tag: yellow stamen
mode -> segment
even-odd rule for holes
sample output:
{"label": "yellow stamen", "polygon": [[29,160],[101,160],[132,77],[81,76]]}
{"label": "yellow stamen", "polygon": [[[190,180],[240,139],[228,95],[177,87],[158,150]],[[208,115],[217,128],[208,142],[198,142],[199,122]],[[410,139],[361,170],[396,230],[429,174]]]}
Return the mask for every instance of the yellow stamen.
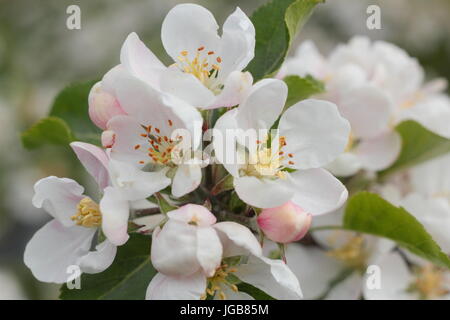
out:
{"label": "yellow stamen", "polygon": [[76,214],[71,217],[71,220],[75,221],[77,225],[85,227],[97,227],[101,226],[102,216],[98,204],[88,197],[84,197],[77,205],[77,210]]}

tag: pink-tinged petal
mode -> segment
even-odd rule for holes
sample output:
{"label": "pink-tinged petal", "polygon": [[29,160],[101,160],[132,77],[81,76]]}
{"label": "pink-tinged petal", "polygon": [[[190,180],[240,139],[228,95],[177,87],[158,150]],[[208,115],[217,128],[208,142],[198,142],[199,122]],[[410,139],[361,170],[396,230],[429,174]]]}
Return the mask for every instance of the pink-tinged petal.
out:
{"label": "pink-tinged petal", "polygon": [[102,190],[107,187],[110,183],[109,175],[108,170],[108,166],[109,158],[104,150],[94,145],[86,143],[80,142],[72,142],[70,145],[76,154],[78,158],[85,168],[95,180],[99,186]]}
{"label": "pink-tinged petal", "polygon": [[84,256],[79,259],[78,264],[83,272],[92,274],[101,272],[107,269],[113,262],[117,251],[117,247],[109,241],[107,239],[101,243],[97,245],[94,251],[90,251],[87,255]]}
{"label": "pink-tinged petal", "polygon": [[[202,128],[203,120],[201,115],[196,108],[184,101],[166,93],[161,92],[145,83],[141,80],[127,73],[122,73],[118,79],[119,85],[117,91],[117,95],[122,107],[127,113],[140,122],[141,125],[147,126],[151,126],[160,130],[160,135],[164,135],[170,138],[172,133],[176,129],[187,129],[192,136]],[[194,143],[196,146],[199,142]]]}
{"label": "pink-tinged petal", "polygon": [[111,132],[114,138],[114,143],[111,148],[111,158],[117,160],[127,162],[136,166],[142,167],[151,160],[147,155],[150,145],[147,139],[146,132],[135,118],[130,116],[116,116],[108,122],[108,131]]}
{"label": "pink-tinged petal", "polygon": [[126,114],[124,110],[121,107],[119,102],[114,95],[111,94],[102,89],[102,84],[103,83],[99,82],[94,85],[89,94],[88,100],[89,104],[89,116],[93,123],[97,126],[102,129],[106,129],[107,122],[114,116],[122,114]]}
{"label": "pink-tinged petal", "polygon": [[214,101],[211,105],[203,107],[202,109],[212,109],[222,107],[231,107],[240,104],[244,100],[252,86],[253,78],[249,72],[232,71],[229,75],[225,80],[224,87],[220,94],[216,96]]}
{"label": "pink-tinged petal", "polygon": [[167,276],[160,273],[153,277],[146,291],[146,300],[199,300],[205,292],[207,283],[206,278],[200,271],[190,276],[184,277],[177,277]]}
{"label": "pink-tinged petal", "polygon": [[233,222],[221,222],[214,225],[213,228],[216,229],[222,243],[223,249],[223,257],[229,257],[241,255],[245,256],[250,254],[258,256],[262,254],[262,249],[258,241],[251,231],[246,227],[240,224]]}
{"label": "pink-tinged petal", "polygon": [[25,265],[30,268],[34,276],[39,280],[45,282],[60,283],[64,283],[68,280],[70,275],[67,268],[72,265],[78,265],[79,259],[88,254],[91,246],[92,240],[96,232],[96,228],[86,228],[77,226],[69,227],[65,227],[55,219],[49,222],[36,232],[25,248],[24,259]]}
{"label": "pink-tinged petal", "polygon": [[340,181],[327,171],[323,169],[310,169],[308,170],[299,170],[290,174],[293,185],[294,195],[292,199],[293,202],[307,212],[312,214],[313,216],[328,213],[341,207],[347,199],[348,195],[347,189],[345,187]]}
{"label": "pink-tinged petal", "polygon": [[158,89],[160,75],[166,68],[161,62],[145,45],[134,32],[129,34],[122,47],[120,55],[120,59],[122,64],[125,69],[135,76],[145,81],[149,84]]}
{"label": "pink-tinged petal", "polygon": [[102,132],[101,139],[102,146],[105,148],[110,148],[114,145],[115,141],[115,135],[114,131],[110,130],[106,130]]}
{"label": "pink-tinged petal", "polygon": [[129,210],[130,210],[128,201],[123,200],[122,196],[118,190],[108,186],[104,191],[104,195],[100,202],[100,210],[102,214],[102,229],[104,234],[111,243],[118,246],[122,245],[128,241],[129,237],[127,232],[128,226]]}
{"label": "pink-tinged petal", "polygon": [[169,219],[160,232],[158,229],[153,235],[151,254],[152,265],[160,272],[166,275],[173,276],[189,276],[195,273],[201,268],[197,256],[197,227],[174,219]]}
{"label": "pink-tinged petal", "polygon": [[258,215],[257,221],[259,226],[268,239],[280,243],[287,243],[300,240],[308,231],[312,221],[312,216],[290,201],[281,206],[273,208],[265,209]]}
{"label": "pink-tinged petal", "polygon": [[167,214],[169,218],[175,220],[188,224],[194,221],[197,226],[204,227],[210,226],[216,223],[216,217],[207,209],[203,206],[194,204],[187,204],[177,209],[169,212]]}
{"label": "pink-tinged petal", "polygon": [[389,167],[397,158],[401,150],[401,139],[398,133],[394,131],[388,132],[378,136],[376,138],[364,140],[355,148],[354,152],[358,157],[363,168],[374,171],[382,170]]}
{"label": "pink-tinged petal", "polygon": [[49,176],[38,181],[34,186],[35,194],[32,200],[33,205],[37,208],[42,208],[65,226],[71,226],[75,223],[70,219],[77,211],[77,205],[83,197],[84,188],[75,181],[67,178],[60,178],[53,176]]}

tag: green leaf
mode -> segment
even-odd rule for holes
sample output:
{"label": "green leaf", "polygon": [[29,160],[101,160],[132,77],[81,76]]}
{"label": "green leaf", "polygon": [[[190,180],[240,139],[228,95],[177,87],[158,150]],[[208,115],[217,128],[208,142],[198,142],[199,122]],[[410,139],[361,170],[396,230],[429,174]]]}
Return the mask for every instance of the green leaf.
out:
{"label": "green leaf", "polygon": [[323,2],[323,0],[273,0],[259,8],[252,14],[251,18],[256,30],[255,57],[248,66],[247,70],[251,72],[255,81],[267,76],[274,74],[281,66],[287,54],[292,41],[295,37],[298,31],[308,19],[314,8],[318,3]]}
{"label": "green leaf", "polygon": [[288,95],[286,103],[285,108],[286,109],[298,102],[305,99],[309,98],[313,95],[321,93],[325,91],[324,85],[322,82],[315,79],[311,76],[301,77],[293,75],[283,78],[288,87]]}
{"label": "green leaf", "polygon": [[177,209],[177,207],[172,205],[164,198],[162,194],[158,192],[155,195],[158,205],[162,213],[166,214],[166,213],[171,211]]}
{"label": "green leaf", "polygon": [[214,196],[219,194],[225,191],[232,190],[234,187],[234,182],[233,176],[228,174],[224,177],[212,188],[211,193]]}
{"label": "green leaf", "polygon": [[21,134],[21,138],[23,146],[28,149],[34,149],[46,144],[62,145],[66,145],[74,140],[71,132],[66,122],[59,118],[55,117],[50,117],[42,119]]}
{"label": "green leaf", "polygon": [[348,202],[345,212],[343,226],[346,229],[375,235],[387,238],[393,240],[399,245],[420,256],[438,265],[450,268],[450,260],[448,256],[442,252],[440,248],[419,222],[409,213],[405,209],[396,207],[383,199],[380,196],[366,192],[362,192],[353,196]]}
{"label": "green leaf", "polygon": [[138,234],[131,234],[129,240],[125,245],[118,247],[117,255],[113,263],[108,269],[101,273],[95,274],[83,274],[81,277],[81,289],[68,289],[65,283],[61,288],[60,298],[66,300],[94,299],[101,300],[115,300],[119,299],[132,300],[144,300],[147,287],[156,272],[152,266],[150,260],[150,251],[151,241],[150,237]]}
{"label": "green leaf", "polygon": [[256,300],[275,300],[275,299],[263,291],[257,288],[250,284],[244,282],[240,282],[242,283],[237,284],[238,290],[246,293],[253,297]]}
{"label": "green leaf", "polygon": [[61,118],[67,123],[77,140],[93,143],[98,143],[101,135],[101,130],[93,124],[89,117],[88,110],[88,96],[92,87],[97,81],[95,80],[81,83],[77,83],[70,85],[64,89],[57,95],[51,108],[50,115]]}
{"label": "green leaf", "polygon": [[415,121],[409,120],[398,124],[395,130],[400,134],[402,141],[402,148],[399,156],[394,164],[389,168],[379,173],[381,177],[385,176],[394,172],[423,162],[446,153],[450,152],[450,140],[442,137],[431,132]]}

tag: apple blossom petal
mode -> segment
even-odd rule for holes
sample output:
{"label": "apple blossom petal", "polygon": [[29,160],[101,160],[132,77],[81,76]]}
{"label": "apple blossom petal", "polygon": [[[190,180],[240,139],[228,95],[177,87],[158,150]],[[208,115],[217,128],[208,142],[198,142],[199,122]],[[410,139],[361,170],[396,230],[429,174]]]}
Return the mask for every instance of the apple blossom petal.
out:
{"label": "apple blossom petal", "polygon": [[182,164],[178,166],[174,177],[172,183],[172,195],[175,197],[181,197],[191,192],[197,188],[201,182],[202,176],[200,165],[187,163],[188,164]]}
{"label": "apple blossom petal", "polygon": [[433,238],[439,245],[444,252],[449,253],[450,251],[450,203],[446,197],[427,197],[417,193],[411,193],[401,200],[400,205],[417,218],[423,225]]}
{"label": "apple blossom petal", "polygon": [[128,116],[117,116],[108,121],[108,131],[112,132],[114,141],[111,147],[111,153],[110,155],[112,159],[118,160],[130,163],[140,167],[149,161],[148,152],[148,148],[149,144],[146,138],[141,135],[146,133],[140,124],[134,117]]}
{"label": "apple blossom petal", "polygon": [[432,132],[433,132],[448,139],[450,138],[450,98],[445,95],[435,95],[417,103],[417,104],[412,107],[401,112],[399,121],[411,119],[416,121]]}
{"label": "apple blossom petal", "polygon": [[[380,284],[380,288],[370,289],[365,285],[363,289],[364,298],[368,300],[406,300],[419,298],[407,291],[408,287],[413,283],[413,278],[408,267],[402,257],[398,253],[393,251],[385,255],[376,262],[381,271]],[[367,275],[364,283],[367,283]]]}
{"label": "apple blossom petal", "polygon": [[[146,126],[150,125],[160,130],[160,134],[170,137],[174,129],[187,129],[192,135],[196,132],[201,129],[203,122],[201,115],[193,106],[171,95],[159,91],[140,80],[127,73],[122,73],[119,79],[120,85],[117,90],[117,96],[123,109],[142,124]],[[196,141],[195,146],[200,142]]]}
{"label": "apple blossom petal", "polygon": [[[226,286],[222,286],[220,291],[225,295],[225,299],[228,300],[256,300],[252,296],[242,291],[236,291],[238,292],[233,291],[230,287]],[[217,291],[213,299],[216,300],[222,300],[222,298]]]}
{"label": "apple blossom petal", "polygon": [[318,168],[327,164],[334,160],[339,154],[343,152],[348,142],[350,130],[350,126],[347,120],[341,117],[335,104],[325,101],[310,99],[306,99],[290,107],[281,117],[279,124],[279,135],[285,137],[287,143],[283,148],[284,154],[292,154],[292,158],[288,160],[295,163],[288,166],[298,169]]}
{"label": "apple blossom petal", "polygon": [[286,254],[287,264],[288,266],[296,276],[301,284],[305,299],[316,299],[322,296],[327,291],[329,284],[336,276],[336,275],[343,266],[336,260],[326,255],[326,251],[313,247],[307,247],[296,244],[287,246]]}
{"label": "apple blossom petal", "polygon": [[166,214],[171,219],[179,221],[188,224],[191,222],[195,222],[195,225],[202,227],[207,227],[211,226],[216,223],[216,217],[208,209],[201,205],[191,204],[187,204],[179,208],[171,211]]}
{"label": "apple blossom petal", "polygon": [[232,71],[242,71],[254,57],[255,43],[255,29],[251,21],[245,13],[238,7],[226,20],[222,29],[220,56],[222,57],[222,61],[219,76],[223,76],[227,77]]}
{"label": "apple blossom petal", "polygon": [[177,220],[169,219],[162,229],[153,235],[151,254],[152,265],[160,272],[169,276],[181,276],[185,277],[193,275],[201,268],[197,256],[197,227]]}
{"label": "apple blossom petal", "polygon": [[161,81],[161,87],[162,91],[173,95],[185,101],[195,107],[202,108],[209,106],[215,99],[213,92],[206,87],[203,83],[192,74],[183,72],[176,66],[171,66],[162,74]]}
{"label": "apple blossom petal", "polygon": [[324,79],[326,75],[326,66],[325,59],[312,41],[308,40],[301,43],[296,52],[294,57],[286,59],[286,61],[282,69],[286,75],[297,75],[303,77],[310,75],[318,79]]}
{"label": "apple blossom petal", "polygon": [[288,90],[287,86],[283,81],[275,79],[263,79],[255,84],[251,89],[246,99],[239,106],[236,118],[239,128],[246,130],[250,129],[254,130],[265,129],[270,129],[271,127],[278,118],[282,111],[287,97]]}
{"label": "apple blossom petal", "polygon": [[361,143],[355,147],[354,152],[358,157],[363,168],[374,171],[382,170],[388,168],[397,158],[401,150],[401,138],[397,132],[393,131],[391,132],[387,132],[380,135],[375,138],[361,141]]}
{"label": "apple blossom petal", "polygon": [[91,251],[86,255],[80,258],[77,264],[81,267],[82,272],[89,273],[98,273],[103,271],[107,269],[113,262],[117,251],[117,247],[109,241],[106,240],[96,246],[95,251]]}
{"label": "apple blossom petal", "polygon": [[[102,82],[97,82],[91,89],[88,98],[89,108],[88,110],[89,116],[93,123],[98,127],[102,129],[106,129],[107,123],[114,116],[122,114],[126,114],[121,107],[118,101],[114,95],[110,93],[103,89]],[[115,92],[115,89],[110,90]]]}
{"label": "apple blossom petal", "polygon": [[130,201],[142,200],[161,190],[170,185],[171,180],[166,175],[168,168],[164,168],[158,171],[152,172],[145,172],[136,167],[131,164],[114,160],[110,160],[110,172],[113,185],[119,191],[121,198]]}
{"label": "apple blossom petal", "polygon": [[361,168],[361,164],[359,160],[358,156],[357,156],[351,152],[345,152],[340,155],[333,161],[326,166],[326,169],[330,171],[333,175],[341,177],[346,177],[351,176],[358,172]]}
{"label": "apple blossom petal", "polygon": [[339,110],[346,119],[350,122],[352,132],[356,138],[371,138],[377,136],[388,128],[391,115],[393,109],[393,105],[389,97],[384,91],[372,86],[360,86],[347,92],[341,100],[338,106]]}
{"label": "apple blossom petal", "polygon": [[207,283],[206,278],[200,271],[190,276],[184,277],[179,277],[167,276],[161,273],[157,273],[152,279],[146,291],[146,300],[199,300],[205,292]]}
{"label": "apple blossom petal", "polygon": [[252,254],[257,256],[262,255],[262,249],[257,239],[248,228],[240,224],[233,222],[227,221],[225,222],[221,222],[214,225],[213,228],[218,231],[218,234],[221,240],[223,248],[223,257],[230,257],[235,256]]}
{"label": "apple blossom petal", "polygon": [[444,155],[425,162],[410,169],[411,184],[416,191],[429,196],[443,195],[450,190],[450,152]]}
{"label": "apple blossom petal", "polygon": [[132,74],[145,81],[154,87],[159,88],[159,79],[161,72],[166,69],[159,59],[153,54],[139,38],[135,32],[131,32],[128,36],[121,49],[120,57],[121,63],[125,69],[129,71]]}
{"label": "apple blossom petal", "polygon": [[294,195],[292,201],[299,206],[305,211],[313,215],[313,216],[328,213],[341,207],[346,201],[348,196],[348,192],[344,185],[330,173],[324,169],[311,169],[307,170],[299,170],[290,174],[293,184]]}
{"label": "apple blossom petal", "polygon": [[66,227],[57,220],[53,219],[36,232],[26,246],[24,256],[24,261],[27,267],[30,268],[34,276],[39,280],[44,282],[61,283],[65,283],[68,279],[70,274],[67,272],[67,268],[72,265],[78,265],[79,259],[87,254],[90,249],[92,240],[96,232],[96,228],[87,228],[76,226]]}
{"label": "apple blossom petal", "polygon": [[238,127],[236,117],[238,109],[236,108],[227,112],[218,119],[214,127],[213,136],[214,156],[225,168],[229,173],[235,177],[239,176],[239,169],[245,162],[239,162],[237,157],[240,155],[236,151],[236,134]]}
{"label": "apple blossom petal", "polygon": [[258,178],[251,176],[244,176],[240,177],[234,177],[234,184],[235,190],[241,200],[250,205],[260,208],[270,208],[278,206],[292,199],[295,191],[294,187],[290,181],[283,179]]}
{"label": "apple blossom petal", "polygon": [[197,227],[197,259],[205,274],[209,277],[213,276],[221,263],[223,250],[221,242],[219,237],[214,229],[210,227]]}
{"label": "apple blossom petal", "polygon": [[42,208],[53,217],[66,227],[71,226],[75,224],[70,218],[76,213],[78,204],[83,198],[84,188],[75,181],[67,178],[60,178],[53,176],[49,176],[38,181],[34,186],[35,193],[32,200],[33,205],[37,208]]}
{"label": "apple blossom petal", "polygon": [[220,94],[216,96],[214,101],[211,105],[202,107],[202,109],[212,109],[222,107],[231,107],[240,104],[241,100],[242,102],[248,94],[248,92],[251,88],[253,81],[252,75],[248,72],[232,71],[225,80],[224,87]]}
{"label": "apple blossom petal", "polygon": [[103,232],[109,241],[115,245],[120,246],[127,242],[129,236],[127,231],[128,227],[129,210],[130,210],[128,201],[124,200],[119,190],[112,187],[107,187],[104,191],[104,195],[100,202],[100,210],[102,214],[102,228]]}
{"label": "apple blossom petal", "polygon": [[246,264],[240,265],[235,275],[242,281],[248,283],[265,292],[269,295],[276,299],[287,300],[297,300],[302,298],[303,296],[298,279],[285,263],[281,260],[275,260],[263,257],[263,256],[258,257],[252,255]]}
{"label": "apple blossom petal", "polygon": [[170,10],[163,21],[161,31],[161,37],[163,45],[167,53],[176,61],[182,51],[187,51],[190,58],[194,58],[198,48],[204,47],[209,51],[214,51],[219,49],[220,39],[217,33],[219,27],[213,15],[204,7],[194,4],[179,4]]}
{"label": "apple blossom petal", "polygon": [[102,190],[107,187],[110,183],[108,168],[109,157],[104,150],[94,145],[88,143],[80,142],[73,142],[69,144],[73,150],[76,154],[78,158],[85,168],[95,180],[99,186]]}
{"label": "apple blossom petal", "polygon": [[354,272],[350,275],[340,283],[334,289],[329,292],[325,298],[327,300],[360,300],[362,292],[362,282],[363,280],[361,275],[357,272]]}

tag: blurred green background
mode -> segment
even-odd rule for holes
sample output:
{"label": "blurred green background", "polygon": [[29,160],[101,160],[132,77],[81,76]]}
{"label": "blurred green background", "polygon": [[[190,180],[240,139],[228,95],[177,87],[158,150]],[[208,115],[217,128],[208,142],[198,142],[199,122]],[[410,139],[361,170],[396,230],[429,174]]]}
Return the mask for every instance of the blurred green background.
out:
{"label": "blurred green background", "polygon": [[[22,257],[25,245],[35,231],[43,225],[49,218],[45,213],[32,207],[33,185],[38,179],[48,175],[67,176],[89,186],[92,182],[84,173],[69,148],[47,147],[30,152],[22,149],[19,133],[45,115],[49,108],[55,95],[69,83],[99,78],[119,61],[120,48],[127,35],[134,30],[141,38],[164,62],[170,62],[160,41],[160,26],[165,15],[175,4],[186,1],[161,0],[0,0],[0,240],[0,299],[53,299],[58,297],[58,286],[38,283],[23,264]],[[450,1],[446,0],[369,0],[329,0],[324,4],[320,5],[296,41],[296,45],[305,39],[314,40],[323,53],[327,53],[339,42],[347,41],[351,36],[363,34],[373,39],[381,39],[393,42],[407,50],[411,55],[417,57],[427,71],[427,76],[450,78]],[[207,7],[221,24],[237,5],[249,15],[266,0],[205,0],[201,1],[191,1]],[[382,30],[368,30],[366,26],[366,8],[374,3],[381,8]],[[77,4],[81,9],[81,30],[70,30],[66,28],[67,6]]]}

